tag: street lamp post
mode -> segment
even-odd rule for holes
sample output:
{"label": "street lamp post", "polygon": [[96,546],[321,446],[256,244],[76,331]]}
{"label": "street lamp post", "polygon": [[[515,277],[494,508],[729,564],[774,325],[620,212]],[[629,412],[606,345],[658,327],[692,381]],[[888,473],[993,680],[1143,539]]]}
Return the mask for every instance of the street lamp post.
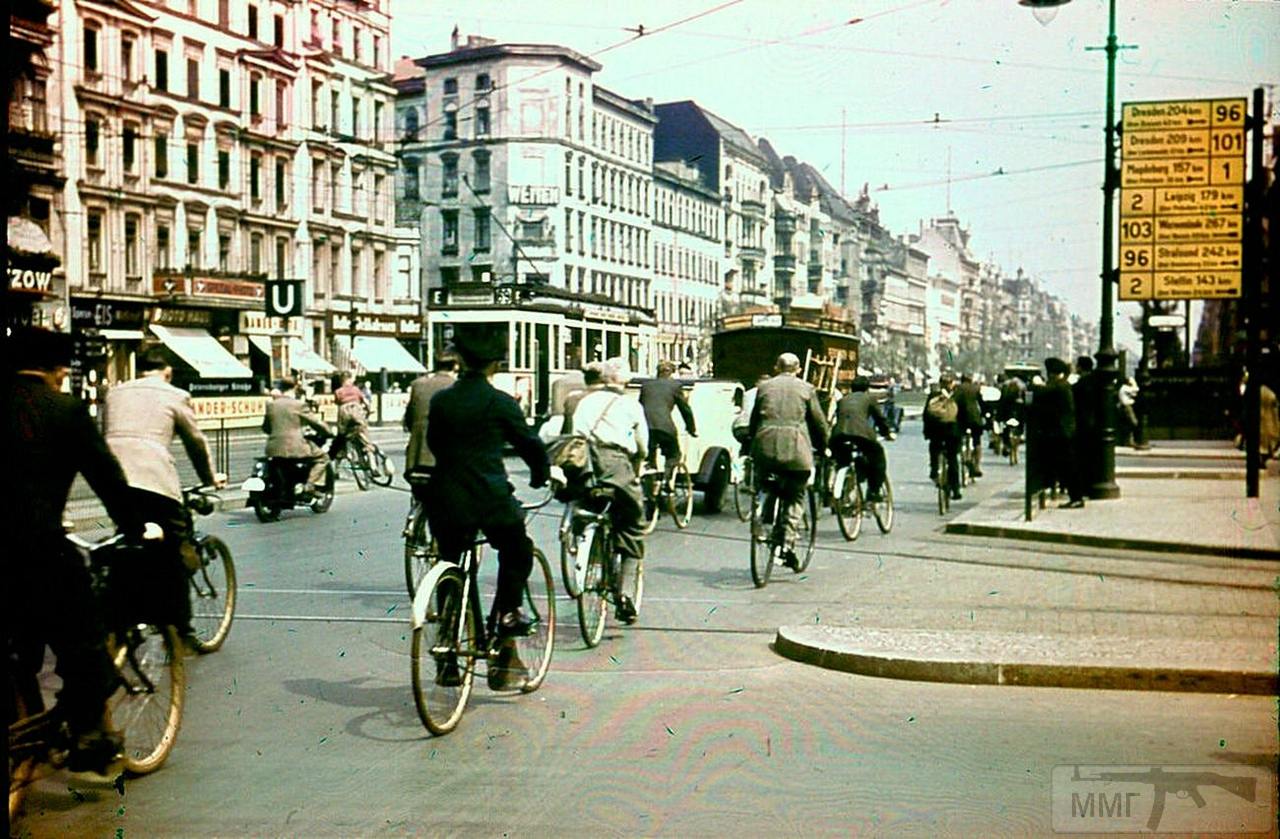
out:
{"label": "street lamp post", "polygon": [[[1090,441],[1095,450],[1081,453],[1092,477],[1089,494],[1094,499],[1118,498],[1120,494],[1115,478],[1116,405],[1119,372],[1117,368],[1118,355],[1114,347],[1113,326],[1114,315],[1112,286],[1115,280],[1113,260],[1114,196],[1119,183],[1115,165],[1115,61],[1119,48],[1116,35],[1116,0],[1109,0],[1108,35],[1104,49],[1107,59],[1106,112],[1105,132],[1103,229],[1101,279],[1101,308],[1096,376],[1100,385],[1096,391],[1099,400],[1100,420],[1097,438]],[[1072,0],[1019,0],[1019,4],[1030,8],[1041,23],[1047,23],[1059,7]]]}

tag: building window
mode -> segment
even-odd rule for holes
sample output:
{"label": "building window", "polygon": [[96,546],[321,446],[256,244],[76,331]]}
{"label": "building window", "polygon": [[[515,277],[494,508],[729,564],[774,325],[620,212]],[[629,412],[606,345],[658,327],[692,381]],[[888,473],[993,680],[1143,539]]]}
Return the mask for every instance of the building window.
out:
{"label": "building window", "polygon": [[189,268],[198,269],[201,267],[201,238],[202,232],[200,228],[191,227],[188,231],[187,254],[187,264]]}
{"label": "building window", "polygon": [[167,178],[168,165],[167,152],[167,135],[158,129],[154,138],[155,154],[155,176],[158,180]]}
{"label": "building window", "polygon": [[193,185],[198,184],[199,180],[199,148],[197,143],[193,142],[188,142],[186,148],[187,176],[187,183]]}
{"label": "building window", "polygon": [[134,65],[135,39],[129,36],[123,36],[121,44],[121,62],[123,79],[127,82],[133,82],[135,75]]}
{"label": "building window", "polygon": [[416,201],[420,199],[419,165],[417,159],[413,158],[406,158],[403,162],[404,188],[404,198],[407,200]]}
{"label": "building window", "polygon": [[98,32],[97,28],[86,25],[83,30],[84,44],[84,66],[85,70],[91,73],[97,73],[99,70],[98,59]]}
{"label": "building window", "polygon": [[363,248],[353,247],[351,251],[350,278],[350,285],[351,293],[357,297],[365,297],[366,293],[363,280]]}
{"label": "building window", "polygon": [[574,249],[573,240],[573,209],[565,209],[565,251],[570,252]]}
{"label": "building window", "polygon": [[155,89],[162,91],[168,91],[168,54],[166,50],[156,49],[155,54]]}
{"label": "building window", "polygon": [[288,90],[286,82],[282,81],[277,81],[276,86],[276,100],[275,104],[278,129],[284,129],[288,124],[290,120],[290,112],[288,97]]}
{"label": "building window", "polygon": [[488,136],[491,132],[491,127],[490,110],[487,105],[478,105],[475,110],[475,130],[477,136]]}
{"label": "building window", "polygon": [[450,287],[457,284],[459,280],[459,269],[456,267],[442,267],[439,272],[440,278],[440,283],[442,287]]}
{"label": "building window", "polygon": [[257,201],[260,199],[261,156],[262,155],[256,153],[251,156],[249,173],[250,187],[250,195],[252,200]]}
{"label": "building window", "polygon": [[100,273],[104,271],[103,248],[103,215],[101,211],[92,210],[88,213],[87,220],[88,233],[87,237],[88,259],[89,272]]}
{"label": "building window", "polygon": [[330,102],[330,117],[331,123],[330,128],[333,134],[339,133],[340,123],[340,93],[336,90],[331,93]]}
{"label": "building window", "polygon": [[456,95],[458,91],[458,84],[456,78],[447,78],[443,80],[443,94],[446,96]]}
{"label": "building window", "polygon": [[258,9],[251,4],[248,8],[248,37],[254,40],[258,40]]}
{"label": "building window", "polygon": [[354,61],[360,64],[363,60],[362,32],[359,26],[352,26],[352,41]]}
{"label": "building window", "polygon": [[95,117],[89,117],[85,123],[85,139],[86,161],[89,167],[99,167],[99,141],[100,123]]}
{"label": "building window", "polygon": [[250,238],[250,271],[254,274],[262,274],[262,258],[263,236],[259,233],[253,233]]}
{"label": "building window", "polygon": [[380,67],[381,43],[381,37],[375,33],[372,37],[372,50],[371,63],[375,67]]}
{"label": "building window", "polygon": [[351,96],[351,137],[360,137],[360,112],[361,102],[359,97]]}
{"label": "building window", "polygon": [[447,155],[442,157],[442,197],[455,197],[458,193],[458,158],[453,155]]}
{"label": "building window", "polygon": [[286,277],[288,265],[288,245],[289,241],[288,237],[277,237],[275,251],[276,279],[283,279]]}
{"label": "building window", "polygon": [[445,106],[450,109],[446,110],[444,114],[443,135],[443,140],[455,140],[457,137],[457,111],[451,108],[455,106]]}
{"label": "building window", "polygon": [[250,113],[251,117],[258,117],[260,113],[260,88],[261,78],[256,74],[252,74],[250,80]]}
{"label": "building window", "polygon": [[338,190],[340,182],[341,172],[341,164],[331,164],[329,171],[329,193],[331,197],[332,207],[335,211],[339,209],[339,194]]}
{"label": "building window", "polygon": [[219,270],[225,273],[231,272],[231,234],[227,231],[220,230],[218,236],[219,264]]}
{"label": "building window", "polygon": [[286,161],[281,158],[277,158],[275,162],[275,190],[276,206],[278,211],[282,212],[286,209],[287,183],[287,170]]}
{"label": "building window", "polygon": [[485,93],[490,91],[492,87],[492,83],[490,75],[486,73],[481,73],[476,76],[476,82],[475,84],[477,93]]}
{"label": "building window", "polygon": [[373,132],[372,141],[377,144],[382,141],[382,127],[384,106],[382,102],[374,102]]}
{"label": "building window", "polygon": [[137,130],[135,126],[131,125],[126,125],[123,130],[123,138],[122,147],[124,171],[131,174],[135,171],[136,159],[136,144]]}
{"label": "building window", "polygon": [[489,192],[491,187],[490,166],[490,157],[487,153],[477,152],[474,156],[474,176],[472,186],[474,192],[482,194]]}
{"label": "building window", "polygon": [[315,81],[312,84],[311,108],[312,116],[312,125],[315,130],[323,130],[324,126],[321,116],[321,106],[323,94],[323,86],[321,82]]}
{"label": "building window", "polygon": [[140,277],[139,258],[139,238],[140,216],[132,213],[125,216],[125,273],[127,277]]}
{"label": "building window", "polygon": [[586,196],[585,181],[585,156],[580,156],[578,160],[578,170],[577,174],[578,188],[578,196],[580,200],[585,200]]}
{"label": "building window", "polygon": [[458,212],[454,210],[446,210],[441,212],[442,224],[442,253],[446,255],[456,254],[458,250]]}
{"label": "building window", "polygon": [[331,45],[331,50],[341,56],[342,54],[342,44],[340,34],[340,19],[334,18],[332,22]]}
{"label": "building window", "polygon": [[586,213],[579,211],[577,221],[578,251],[580,255],[585,255],[585,238],[584,234]]}
{"label": "building window", "polygon": [[284,18],[280,15],[274,15],[273,42],[277,48],[283,49],[285,45],[285,35]]}
{"label": "building window", "polygon": [[382,222],[384,219],[384,204],[383,195],[385,188],[385,177],[381,175],[375,175],[374,180],[374,189],[372,198],[374,203],[373,210],[373,214],[375,222]]}
{"label": "building window", "polygon": [[158,224],[156,231],[156,242],[155,261],[154,265],[157,270],[166,270],[170,268],[171,260],[170,227],[166,224]]}
{"label": "building window", "polygon": [[571,152],[566,154],[564,167],[565,189],[565,198],[571,197],[572,193],[572,165],[573,155]]}
{"label": "building window", "polygon": [[195,100],[199,100],[199,62],[196,58],[187,57],[187,92],[188,98]]}
{"label": "building window", "polygon": [[405,139],[416,139],[420,126],[418,114],[416,108],[411,107],[404,112],[404,125]]}
{"label": "building window", "polygon": [[229,69],[221,68],[219,71],[219,106],[225,108],[231,108],[231,73]]}
{"label": "building window", "polygon": [[229,29],[230,25],[230,9],[229,11],[230,0],[218,0],[218,26],[223,29]]}
{"label": "building window", "polygon": [[479,208],[474,211],[474,251],[488,251],[491,247],[490,224],[490,212],[488,208]]}

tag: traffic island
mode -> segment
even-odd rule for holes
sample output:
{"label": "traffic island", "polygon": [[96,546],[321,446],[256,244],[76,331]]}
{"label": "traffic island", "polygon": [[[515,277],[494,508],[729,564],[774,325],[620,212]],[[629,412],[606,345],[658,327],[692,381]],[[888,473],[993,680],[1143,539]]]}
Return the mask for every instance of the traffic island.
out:
{"label": "traffic island", "polygon": [[869,676],[909,680],[971,684],[1240,694],[1277,696],[1277,650],[1274,634],[1268,643],[1247,639],[1181,639],[1142,637],[1103,637],[1059,636],[968,630],[923,630],[805,625],[779,627],[774,644],[775,651],[786,658],[828,669]]}

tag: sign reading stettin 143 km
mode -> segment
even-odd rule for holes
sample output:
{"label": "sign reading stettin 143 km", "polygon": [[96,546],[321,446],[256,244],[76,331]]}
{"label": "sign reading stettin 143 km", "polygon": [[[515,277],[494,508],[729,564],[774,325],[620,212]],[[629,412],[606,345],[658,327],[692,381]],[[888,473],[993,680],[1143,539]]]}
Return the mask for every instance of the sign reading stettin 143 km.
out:
{"label": "sign reading stettin 143 km", "polygon": [[1120,241],[1120,300],[1160,300],[1240,297],[1241,293],[1243,213],[1244,205],[1246,100],[1241,98],[1124,103],[1122,115]]}

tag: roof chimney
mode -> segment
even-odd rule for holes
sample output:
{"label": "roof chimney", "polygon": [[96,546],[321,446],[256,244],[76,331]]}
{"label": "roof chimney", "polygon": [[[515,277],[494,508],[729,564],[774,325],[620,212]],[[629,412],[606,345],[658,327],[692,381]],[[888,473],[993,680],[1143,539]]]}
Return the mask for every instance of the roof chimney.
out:
{"label": "roof chimney", "polygon": [[451,51],[456,51],[459,47],[460,32],[459,28],[456,24],[452,31],[451,36],[450,47]]}

